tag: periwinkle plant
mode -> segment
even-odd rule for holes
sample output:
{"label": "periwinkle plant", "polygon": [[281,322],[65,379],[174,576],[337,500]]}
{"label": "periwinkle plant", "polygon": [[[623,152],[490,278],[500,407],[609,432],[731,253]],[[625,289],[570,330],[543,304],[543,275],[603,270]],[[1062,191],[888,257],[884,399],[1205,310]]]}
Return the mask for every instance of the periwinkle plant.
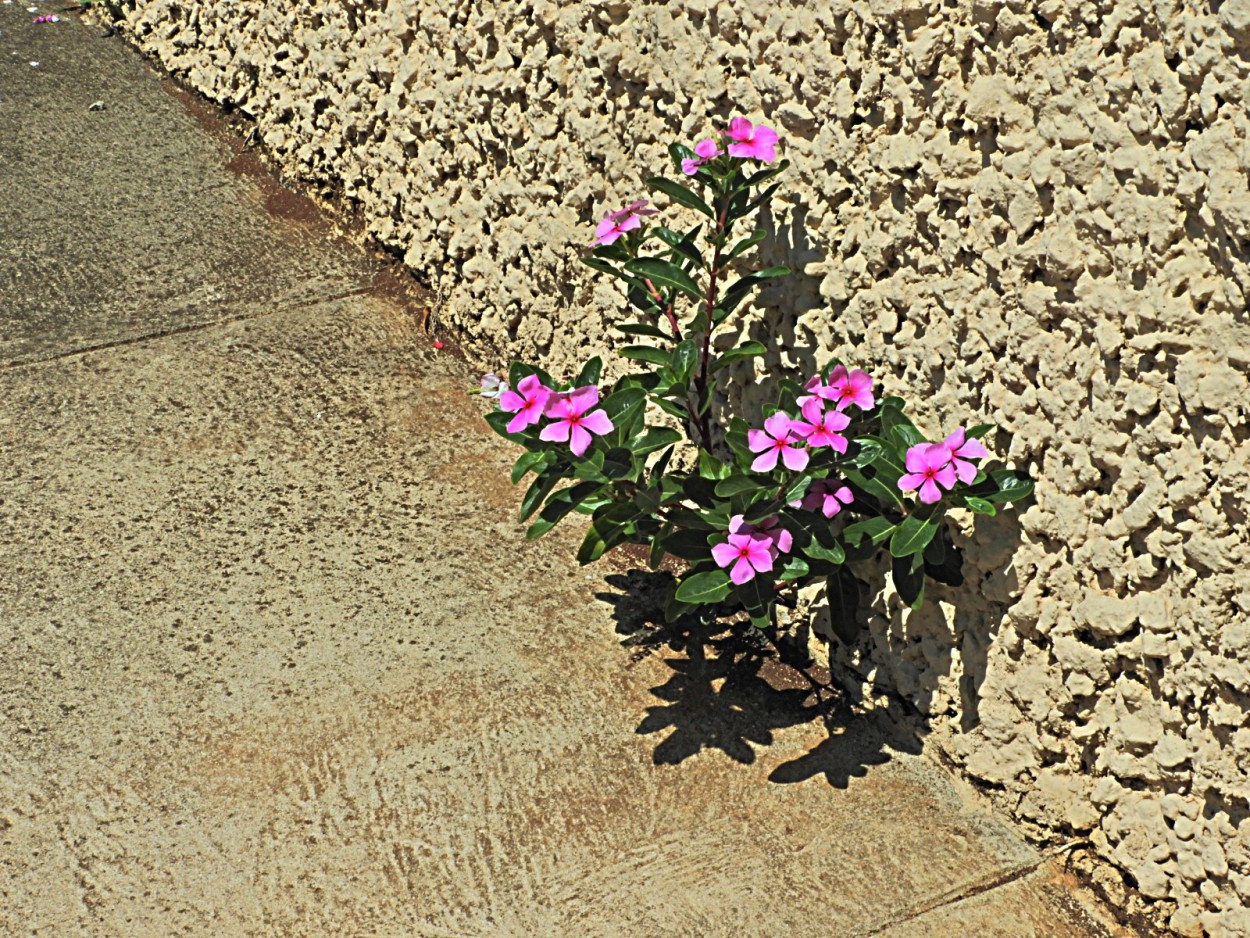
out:
{"label": "periwinkle plant", "polygon": [[[498,402],[486,419],[500,435],[526,448],[511,470],[514,484],[534,474],[520,506],[531,539],[542,536],[574,510],[592,518],[577,559],[587,564],[622,543],[648,545],[653,567],[669,554],[687,563],[665,612],[669,619],[728,606],[744,610],[760,628],[772,623],[777,602],[798,588],[825,579],[834,629],[844,640],[853,639],[861,581],[852,571],[885,550],[892,559],[892,578],[899,595],[913,607],[922,603],[926,578],[956,586],[962,582],[961,560],[943,520],[951,507],[994,516],[997,505],[1029,497],[1034,485],[1022,473],[994,466],[981,440],[993,425],[958,429],[940,441],[929,442],[904,413],[904,399],[877,395],[869,373],[832,361],[801,385],[782,379],[778,404],[765,409],[762,427],[750,427],[738,416],[723,425],[715,409],[716,376],[726,365],[764,354],[765,346],[752,340],[716,353],[711,337],[762,284],[790,273],[784,266],[741,272],[742,258],[769,235],[762,227],[736,238],[735,227],[770,201],[789,162],[776,163],[777,133],[740,117],[692,149],[676,143],[669,150],[678,178],[652,177],[647,185],[706,219],[684,232],[648,221],[659,212],[643,199],[609,214],[598,224],[586,264],[621,280],[637,319],[614,327],[637,341],[618,352],[641,367],[600,391],[601,359],[591,359],[572,382],[558,382],[540,368],[514,360],[506,380],[488,374],[480,392]],[[676,418],[684,432],[648,421],[659,410]],[[691,458],[673,459],[684,448]]]}

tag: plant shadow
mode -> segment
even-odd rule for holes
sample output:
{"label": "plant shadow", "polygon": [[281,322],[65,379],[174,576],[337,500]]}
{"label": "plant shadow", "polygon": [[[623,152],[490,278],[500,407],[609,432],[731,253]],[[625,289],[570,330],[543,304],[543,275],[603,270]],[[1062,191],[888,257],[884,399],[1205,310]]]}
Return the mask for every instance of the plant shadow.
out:
{"label": "plant shadow", "polygon": [[671,573],[633,569],[605,578],[612,591],[597,593],[597,598],[612,605],[622,644],[632,649],[635,661],[664,649],[678,654],[664,658],[668,679],[649,690],[658,702],[648,707],[636,731],[640,735],[661,737],[654,747],[653,762],[658,765],[678,764],[703,751],[719,751],[744,766],[756,763],[759,748],[774,745],[779,731],[806,724],[822,723],[827,736],[808,751],[775,767],[767,778],[775,784],[792,784],[820,777],[831,786],[846,789],[851,778],[865,776],[871,766],[886,763],[897,753],[919,753],[921,735],[887,713],[869,712],[855,705],[847,693],[834,683],[828,670],[815,664],[807,650],[806,636],[765,635],[741,617],[717,617],[707,621],[688,620],[666,625],[661,610],[674,581]]}

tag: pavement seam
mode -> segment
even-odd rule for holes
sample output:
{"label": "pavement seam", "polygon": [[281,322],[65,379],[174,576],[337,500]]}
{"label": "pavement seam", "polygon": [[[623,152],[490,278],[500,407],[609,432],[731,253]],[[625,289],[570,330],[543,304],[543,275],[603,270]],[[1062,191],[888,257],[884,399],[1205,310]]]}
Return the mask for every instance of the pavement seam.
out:
{"label": "pavement seam", "polygon": [[78,356],[141,344],[151,341],[183,335],[287,313],[315,306],[373,294],[377,288],[370,286],[345,292],[312,299],[278,307],[270,310],[188,325],[63,351],[37,358],[11,360],[0,362],[0,370],[11,370],[58,362]]}
{"label": "pavement seam", "polygon": [[1014,883],[1033,873],[1049,862],[1051,856],[1047,853],[1034,861],[1006,871],[983,878],[936,897],[914,908],[898,918],[874,927],[871,931],[861,933],[857,938],[874,938],[897,926],[917,919],[934,911]]}

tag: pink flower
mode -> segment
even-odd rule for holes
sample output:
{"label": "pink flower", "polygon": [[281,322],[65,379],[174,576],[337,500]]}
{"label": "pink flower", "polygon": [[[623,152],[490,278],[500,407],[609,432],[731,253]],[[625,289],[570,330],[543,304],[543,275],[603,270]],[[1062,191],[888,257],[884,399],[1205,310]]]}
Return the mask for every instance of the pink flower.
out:
{"label": "pink flower", "polygon": [[493,399],[501,398],[501,395],[509,391],[509,387],[506,381],[493,373],[487,373],[481,378],[479,394],[484,398]]}
{"label": "pink flower", "polygon": [[965,460],[986,458],[990,455],[984,446],[976,439],[966,440],[966,432],[964,428],[960,428],[944,440],[941,445],[945,447],[951,454],[951,464],[957,476],[961,482],[970,483],[976,478],[977,468]]}
{"label": "pink flower", "polygon": [[812,397],[802,407],[802,415],[811,429],[804,435],[809,448],[830,447],[842,455],[847,451],[848,443],[846,437],[838,432],[846,428],[850,422],[850,418],[838,410],[825,410],[822,401],[817,397]]}
{"label": "pink flower", "polygon": [[764,430],[748,430],[748,444],[751,451],[760,454],[751,465],[752,472],[772,471],[776,467],[779,455],[787,468],[793,471],[800,471],[806,467],[810,458],[807,451],[798,447],[802,442],[802,433],[796,432],[795,423],[799,424],[798,431],[808,426],[779,412],[765,420]]}
{"label": "pink flower", "polygon": [[736,515],[730,520],[729,534],[749,534],[767,538],[770,542],[774,561],[779,553],[790,553],[793,543],[793,535],[784,528],[780,527],[780,519],[775,516],[769,518],[755,525],[745,523],[744,515]]}
{"label": "pink flower", "polygon": [[735,585],[741,585],[753,579],[757,573],[771,572],[773,565],[773,554],[770,548],[771,542],[768,538],[753,534],[739,533],[729,535],[728,542],[711,547],[713,558],[720,567],[725,568],[731,567],[730,578]]}
{"label": "pink flower", "polygon": [[802,499],[790,502],[791,507],[800,507],[809,511],[819,511],[827,518],[832,518],[838,514],[844,505],[851,505],[854,496],[848,486],[843,485],[838,487],[836,483],[827,479],[814,481]]}
{"label": "pink flower", "polygon": [[515,433],[539,421],[553,392],[541,383],[537,375],[529,375],[518,383],[516,391],[505,391],[499,394],[499,404],[502,411],[517,414],[507,425],[507,432]]}
{"label": "pink flower", "polygon": [[827,385],[831,393],[831,399],[835,400],[837,409],[842,410],[849,404],[854,404],[862,410],[871,410],[875,404],[875,399],[872,393],[873,378],[860,368],[849,372],[844,366],[838,365],[831,371]]}
{"label": "pink flower", "polygon": [[657,209],[647,208],[649,200],[638,200],[623,208],[609,213],[597,224],[595,238],[590,244],[610,245],[627,232],[638,229],[642,224],[641,217],[657,214]]}
{"label": "pink flower", "polygon": [[778,136],[774,130],[762,125],[753,125],[747,118],[737,117],[731,120],[728,130],[723,132],[733,141],[728,147],[728,154],[735,157],[755,159],[767,163],[773,162],[776,158],[775,145],[778,141]]}
{"label": "pink flower", "polygon": [[956,481],[956,471],[951,463],[952,455],[945,443],[921,443],[909,448],[905,457],[905,465],[908,472],[899,479],[899,489],[904,492],[918,490],[920,501],[926,504],[935,503],[942,498],[941,488],[952,489]]}
{"label": "pink flower", "polygon": [[701,166],[708,161],[718,156],[723,152],[714,138],[708,138],[701,141],[695,146],[694,150],[698,158],[692,159],[683,159],[681,165],[683,174],[692,176],[696,174]]}
{"label": "pink flower", "polygon": [[606,412],[601,409],[588,413],[599,401],[599,390],[593,386],[587,386],[565,393],[552,395],[545,409],[546,415],[554,420],[540,432],[540,440],[559,442],[569,441],[571,452],[576,456],[582,456],[592,443],[592,435],[603,435],[612,431],[614,426]]}

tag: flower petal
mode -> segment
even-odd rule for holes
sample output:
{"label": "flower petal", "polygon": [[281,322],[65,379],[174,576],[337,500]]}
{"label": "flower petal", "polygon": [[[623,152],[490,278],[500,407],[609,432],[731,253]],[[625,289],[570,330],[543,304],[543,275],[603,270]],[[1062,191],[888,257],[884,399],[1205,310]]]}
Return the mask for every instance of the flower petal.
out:
{"label": "flower petal", "polygon": [[736,585],[741,585],[753,579],[755,575],[755,570],[749,561],[744,557],[739,557],[730,574],[731,581]]}
{"label": "flower petal", "polygon": [[711,551],[713,558],[718,565],[723,568],[727,568],[736,561],[739,556],[738,550],[728,543],[723,543],[712,546]]}
{"label": "flower petal", "polygon": [[753,461],[750,467],[752,471],[759,472],[767,472],[772,471],[776,467],[778,455],[776,449],[770,447]]}
{"label": "flower petal", "polygon": [[616,428],[604,410],[600,409],[582,417],[581,424],[586,430],[596,435],[604,435],[611,432]]}
{"label": "flower petal", "polygon": [[792,471],[801,471],[807,466],[810,460],[810,456],[807,450],[795,447],[788,446],[781,449],[782,457],[785,466]]}

